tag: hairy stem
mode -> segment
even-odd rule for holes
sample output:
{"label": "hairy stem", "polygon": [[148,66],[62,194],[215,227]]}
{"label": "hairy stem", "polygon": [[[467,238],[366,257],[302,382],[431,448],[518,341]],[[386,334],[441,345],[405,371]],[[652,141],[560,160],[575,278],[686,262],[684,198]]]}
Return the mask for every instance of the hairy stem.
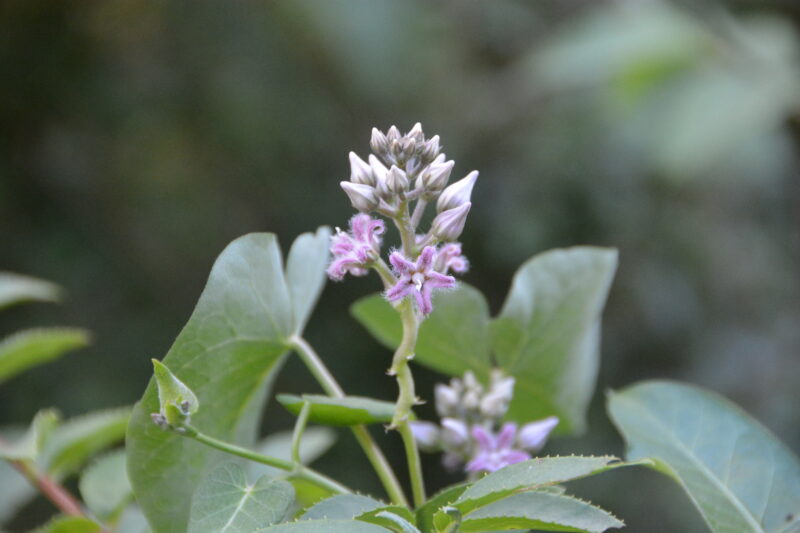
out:
{"label": "hairy stem", "polygon": [[403,336],[400,344],[394,355],[389,373],[397,376],[399,393],[392,425],[400,434],[404,444],[415,506],[419,506],[425,502],[425,491],[419,452],[409,423],[412,407],[417,401],[413,377],[408,362],[414,355],[419,325],[419,321],[410,300],[406,299],[398,307],[401,314],[403,329]]}
{"label": "hairy stem", "polygon": [[204,434],[191,426],[183,426],[183,435],[196,440],[206,445],[221,451],[253,461],[287,471],[300,478],[310,482],[319,487],[338,493],[351,493],[349,489],[334,480],[299,463],[263,455],[239,446],[219,440]]}
{"label": "hairy stem", "polygon": [[379,275],[383,283],[386,290],[390,289],[397,281],[397,280],[388,266],[380,257],[372,263],[372,267]]}
{"label": "hairy stem", "polygon": [[415,239],[415,230],[412,225],[409,213],[408,201],[404,200],[400,205],[397,211],[397,215],[392,218],[400,234],[403,252],[408,258],[412,258],[416,256],[417,250]]}
{"label": "hairy stem", "polygon": [[425,210],[427,206],[427,201],[420,198],[417,203],[414,209],[413,213],[411,217],[411,226],[415,232],[421,220]]}
{"label": "hairy stem", "polygon": [[[359,425],[351,428],[355,436],[382,483],[392,503],[397,505],[408,506],[408,502],[403,492],[397,477],[382,452],[364,425]],[[289,339],[292,347],[327,394],[332,397],[340,398],[345,396],[343,390],[316,353],[307,341],[301,337],[295,336]]]}

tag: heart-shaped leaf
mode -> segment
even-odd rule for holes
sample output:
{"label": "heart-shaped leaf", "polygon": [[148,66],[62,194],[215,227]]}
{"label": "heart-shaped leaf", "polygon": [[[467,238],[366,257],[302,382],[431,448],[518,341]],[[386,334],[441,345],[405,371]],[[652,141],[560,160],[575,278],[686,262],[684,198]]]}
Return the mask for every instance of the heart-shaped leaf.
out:
{"label": "heart-shaped leaf", "polygon": [[319,395],[308,394],[300,396],[285,394],[278,394],[277,401],[293,414],[298,415],[306,403],[310,404],[309,420],[318,423],[337,426],[348,426],[391,422],[395,411],[395,403],[363,397],[355,396],[335,398]]}
{"label": "heart-shaped leaf", "polygon": [[[227,247],[214,264],[208,282],[192,315],[163,361],[178,378],[194,391],[202,407],[192,418],[192,423],[202,431],[217,438],[245,446],[253,446],[269,385],[287,350],[287,339],[299,331],[296,315],[304,319],[322,287],[325,266],[319,261],[314,262],[318,271],[314,273],[299,251],[291,263],[292,273],[284,273],[280,251],[275,236],[270,234],[250,234],[236,240]],[[128,431],[128,468],[135,494],[155,533],[180,533],[186,531],[192,494],[196,485],[224,455],[174,433],[161,430],[152,423],[149,415],[160,410],[155,384],[152,380],[134,412]],[[304,242],[297,250],[303,250],[313,241],[327,253],[327,230],[321,229],[316,238],[301,236]],[[293,290],[287,286],[287,277],[292,279]]]}
{"label": "heart-shaped leaf", "polygon": [[285,519],[294,498],[294,491],[291,484],[283,480],[276,480],[263,476],[253,485],[248,484],[243,469],[236,463],[225,463],[213,470],[199,486],[193,498],[188,533],[251,533],[266,526],[278,523]]}
{"label": "heart-shaped leaf", "polygon": [[615,393],[608,394],[608,413],[628,443],[628,459],[654,458],[654,468],[672,477],[684,488],[712,531],[716,533],[788,533],[800,530],[800,461],[769,431],[735,405],[718,395],[689,385],[663,381],[651,381],[634,385]]}

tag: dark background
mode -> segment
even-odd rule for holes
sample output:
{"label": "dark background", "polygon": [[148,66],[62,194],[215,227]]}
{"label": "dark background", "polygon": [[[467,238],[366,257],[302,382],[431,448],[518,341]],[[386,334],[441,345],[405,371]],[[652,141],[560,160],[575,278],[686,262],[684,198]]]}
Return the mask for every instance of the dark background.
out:
{"label": "dark background", "polygon": [[[656,376],[689,381],[721,392],[755,415],[796,451],[800,445],[798,289],[798,111],[800,107],[799,10],[795,1],[684,2],[569,0],[509,1],[372,1],[362,0],[61,2],[16,0],[0,2],[0,268],[52,279],[69,290],[64,306],[25,306],[0,315],[1,333],[33,325],[61,324],[88,327],[97,335],[93,347],[5,383],[0,391],[0,424],[25,423],[42,406],[58,405],[67,415],[138,400],[151,373],[149,358],[162,356],[189,316],[216,256],[232,238],[251,231],[274,231],[286,247],[297,234],[324,224],[344,226],[352,211],[337,182],[348,177],[347,151],[367,154],[370,127],[396,124],[404,131],[420,120],[428,135],[439,133],[458,177],[479,168],[472,213],[463,240],[473,268],[463,279],[483,289],[496,313],[519,263],[550,247],[591,244],[619,247],[621,264],[605,315],[602,369],[587,436],[554,440],[547,453],[623,453],[622,443],[604,415],[602,391]],[[392,398],[395,384],[383,374],[389,356],[348,316],[348,304],[378,287],[375,278],[329,285],[306,332],[350,393]],[[627,520],[630,532],[704,531],[702,523],[678,487],[653,472],[618,471],[573,487]],[[366,491],[378,486],[348,434],[317,466]],[[291,360],[276,386],[279,391],[317,390],[303,367]],[[270,405],[264,431],[289,427],[290,419]],[[437,377],[418,367],[419,391],[429,399]],[[428,458],[430,489],[452,481]],[[41,522],[49,506],[32,505],[21,522]],[[399,467],[400,447],[391,434],[386,443]]]}

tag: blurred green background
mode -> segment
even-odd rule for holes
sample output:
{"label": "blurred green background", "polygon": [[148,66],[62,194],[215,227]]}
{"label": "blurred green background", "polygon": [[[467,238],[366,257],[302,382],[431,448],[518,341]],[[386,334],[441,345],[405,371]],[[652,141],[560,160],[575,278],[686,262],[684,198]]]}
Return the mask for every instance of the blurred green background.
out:
{"label": "blurred green background", "polygon": [[[640,0],[439,1],[297,0],[253,2],[171,1],[64,2],[11,0],[0,3],[0,268],[55,280],[69,290],[65,306],[29,305],[0,315],[0,334],[41,323],[89,327],[97,335],[93,347],[15,379],[0,388],[0,424],[25,423],[42,406],[57,405],[68,415],[136,401],[151,373],[149,358],[163,356],[190,314],[216,255],[235,237],[251,231],[274,231],[286,246],[297,234],[324,224],[344,226],[352,211],[337,182],[348,177],[347,151],[367,154],[370,127],[422,123],[427,134],[440,134],[458,177],[475,168],[481,171],[463,241],[473,269],[463,279],[485,291],[496,312],[518,264],[546,248],[588,243],[620,248],[620,267],[605,316],[602,369],[587,436],[554,440],[549,453],[623,453],[622,443],[603,413],[603,390],[654,376],[686,380],[724,393],[761,420],[796,451],[800,448],[798,258],[800,139],[800,5],[793,0],[664,2]],[[395,384],[383,374],[390,356],[347,315],[348,304],[378,287],[374,278],[328,285],[307,334],[350,393],[392,398]],[[574,489],[626,519],[632,532],[704,532],[701,520],[677,487],[649,470],[618,471],[580,484]],[[365,491],[379,486],[345,432],[319,468]],[[279,391],[317,390],[303,367],[291,360],[276,385]],[[41,522],[51,509],[38,501],[18,521],[20,527]],[[270,405],[264,431],[289,427],[290,418]],[[430,489],[454,481],[428,456]],[[419,391],[429,399],[437,376],[418,368]],[[399,465],[402,454],[396,438],[376,432]]]}

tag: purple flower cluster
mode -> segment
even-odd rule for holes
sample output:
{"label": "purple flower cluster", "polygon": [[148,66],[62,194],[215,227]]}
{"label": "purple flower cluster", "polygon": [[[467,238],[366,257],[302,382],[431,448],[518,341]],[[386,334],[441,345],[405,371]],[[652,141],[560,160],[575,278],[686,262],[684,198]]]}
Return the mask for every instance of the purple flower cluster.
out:
{"label": "purple flower cluster", "polygon": [[369,265],[379,257],[382,235],[385,231],[384,221],[375,219],[366,214],[360,213],[350,219],[349,232],[344,232],[337,228],[337,232],[331,239],[331,246],[332,260],[327,271],[329,278],[340,282],[348,272],[354,276],[363,276],[367,274]]}

